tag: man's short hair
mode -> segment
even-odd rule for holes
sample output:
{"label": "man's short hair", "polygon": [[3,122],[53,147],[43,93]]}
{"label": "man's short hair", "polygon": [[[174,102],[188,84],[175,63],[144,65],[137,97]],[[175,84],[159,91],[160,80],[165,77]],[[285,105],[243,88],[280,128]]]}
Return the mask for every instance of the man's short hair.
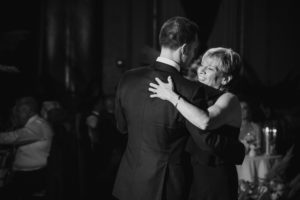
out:
{"label": "man's short hair", "polygon": [[198,25],[190,20],[184,17],[177,16],[171,18],[164,23],[160,31],[159,38],[159,42],[161,47],[166,47],[172,49],[176,49],[186,43],[186,44],[190,44],[196,40],[197,40],[199,31]]}

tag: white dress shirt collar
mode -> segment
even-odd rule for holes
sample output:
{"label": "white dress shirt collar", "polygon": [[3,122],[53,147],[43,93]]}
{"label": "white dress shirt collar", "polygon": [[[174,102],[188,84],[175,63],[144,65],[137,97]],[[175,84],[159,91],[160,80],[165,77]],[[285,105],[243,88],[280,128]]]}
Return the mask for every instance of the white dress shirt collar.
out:
{"label": "white dress shirt collar", "polygon": [[158,62],[160,62],[171,66],[175,68],[176,68],[177,71],[180,71],[180,67],[179,64],[172,60],[164,57],[159,57],[155,60]]}

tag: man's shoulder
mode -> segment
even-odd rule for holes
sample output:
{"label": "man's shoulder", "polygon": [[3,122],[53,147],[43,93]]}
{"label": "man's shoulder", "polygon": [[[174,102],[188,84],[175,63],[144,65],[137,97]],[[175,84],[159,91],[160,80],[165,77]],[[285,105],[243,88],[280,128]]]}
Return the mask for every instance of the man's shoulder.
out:
{"label": "man's shoulder", "polygon": [[146,73],[150,70],[150,66],[140,66],[142,67],[137,67],[129,69],[122,74],[121,79],[122,80],[131,79],[135,77],[139,77]]}
{"label": "man's shoulder", "polygon": [[152,65],[146,65],[148,66],[143,66],[135,67],[130,69],[125,72],[124,71],[124,75],[128,75],[132,74],[139,73],[150,70],[150,66]]}

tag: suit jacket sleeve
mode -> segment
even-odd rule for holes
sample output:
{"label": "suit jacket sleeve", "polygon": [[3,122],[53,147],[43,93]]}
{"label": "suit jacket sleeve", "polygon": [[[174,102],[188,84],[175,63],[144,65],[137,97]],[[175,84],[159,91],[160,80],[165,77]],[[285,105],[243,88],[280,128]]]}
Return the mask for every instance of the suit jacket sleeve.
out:
{"label": "suit jacket sleeve", "polygon": [[122,87],[121,89],[122,84],[121,86],[122,79],[121,79],[118,85],[117,92],[116,91],[115,106],[115,112],[116,124],[118,129],[121,133],[126,134],[128,132],[126,119],[125,118],[125,114],[122,106],[121,99]]}

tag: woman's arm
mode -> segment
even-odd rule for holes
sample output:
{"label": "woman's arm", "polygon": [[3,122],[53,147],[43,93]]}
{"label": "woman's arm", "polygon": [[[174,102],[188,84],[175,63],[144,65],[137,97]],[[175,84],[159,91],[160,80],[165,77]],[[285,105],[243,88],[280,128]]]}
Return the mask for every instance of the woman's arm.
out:
{"label": "woman's arm", "polygon": [[[238,101],[237,97],[230,93],[225,93],[219,97],[215,104],[208,108],[208,111],[201,110],[201,109],[193,105],[179,96],[178,94],[174,92],[173,81],[172,83],[171,77],[168,77],[168,82],[166,83],[162,82],[159,78],[154,78],[158,84],[150,83],[149,91],[154,92],[149,97],[153,98],[157,97],[163,100],[167,100],[172,103],[185,118],[200,129],[205,130],[214,129],[219,127],[225,124],[236,126],[240,125],[239,115],[240,111],[239,101]],[[238,116],[235,117],[235,112]]]}

